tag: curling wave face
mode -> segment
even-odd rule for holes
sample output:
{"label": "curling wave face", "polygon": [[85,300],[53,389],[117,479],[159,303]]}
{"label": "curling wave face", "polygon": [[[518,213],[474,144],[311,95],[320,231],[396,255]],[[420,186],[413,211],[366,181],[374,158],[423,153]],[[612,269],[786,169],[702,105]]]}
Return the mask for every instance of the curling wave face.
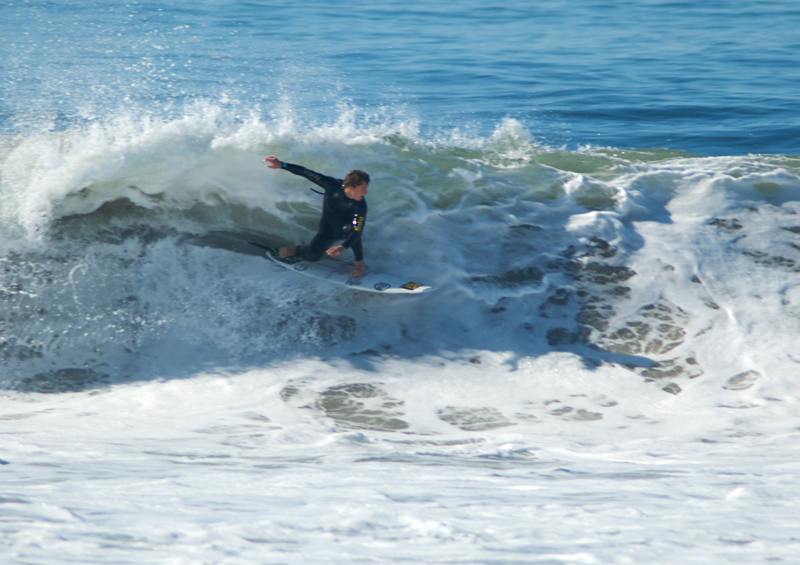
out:
{"label": "curling wave face", "polygon": [[[414,123],[365,128],[344,116],[328,128],[236,119],[219,106],[197,105],[175,120],[122,118],[83,129],[5,138],[2,148],[2,268],[0,282],[4,389],[49,392],[192,374],[208,366],[239,367],[318,355],[340,357],[367,351],[415,359],[446,352],[492,351],[521,359],[568,351],[589,366],[617,367],[616,378],[643,379],[668,392],[679,393],[701,376],[741,389],[772,375],[788,374],[797,364],[784,332],[796,327],[800,299],[793,281],[800,268],[799,159],[786,156],[702,157],[662,149],[626,150],[603,148],[570,151],[543,146],[515,120],[505,120],[489,138],[441,135],[431,140],[414,136]],[[304,180],[266,170],[260,159],[270,153],[334,175],[356,167],[371,171],[370,219],[365,236],[368,262],[376,268],[437,284],[444,291],[412,302],[357,296],[271,269],[246,242],[254,239],[279,245],[312,236],[321,204]]]}

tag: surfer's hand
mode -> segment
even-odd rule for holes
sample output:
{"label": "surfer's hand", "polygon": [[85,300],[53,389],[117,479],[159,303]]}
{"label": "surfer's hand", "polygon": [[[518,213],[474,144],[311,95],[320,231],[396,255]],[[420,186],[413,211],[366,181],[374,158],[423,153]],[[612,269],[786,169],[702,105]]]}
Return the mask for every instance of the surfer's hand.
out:
{"label": "surfer's hand", "polygon": [[344,253],[346,249],[343,245],[338,245],[328,249],[326,253],[331,257],[337,257],[343,253]]}
{"label": "surfer's hand", "polygon": [[281,168],[282,164],[282,162],[276,158],[272,156],[269,156],[264,159],[264,162],[268,163],[268,168],[277,169]]}
{"label": "surfer's hand", "polygon": [[365,272],[365,264],[363,260],[361,261],[356,261],[354,268],[351,272],[350,277],[353,278],[359,278],[364,276]]}

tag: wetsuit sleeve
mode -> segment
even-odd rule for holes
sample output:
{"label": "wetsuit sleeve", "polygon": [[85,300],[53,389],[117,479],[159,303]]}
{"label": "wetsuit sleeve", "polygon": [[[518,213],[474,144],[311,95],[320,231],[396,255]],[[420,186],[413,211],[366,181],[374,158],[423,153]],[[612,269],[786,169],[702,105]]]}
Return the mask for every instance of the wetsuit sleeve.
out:
{"label": "wetsuit sleeve", "polygon": [[352,247],[355,257],[355,261],[363,261],[363,251],[362,244],[360,236],[353,244]]}
{"label": "wetsuit sleeve", "polygon": [[366,221],[367,207],[366,202],[362,201],[358,211],[353,220],[353,229],[351,233],[342,244],[346,248],[352,248],[355,255],[356,261],[363,261],[363,255],[362,239],[361,235]]}
{"label": "wetsuit sleeve", "polygon": [[324,189],[326,193],[334,191],[341,187],[342,181],[316,172],[299,165],[283,162],[282,161],[281,168],[296,175],[301,176],[313,182]]}

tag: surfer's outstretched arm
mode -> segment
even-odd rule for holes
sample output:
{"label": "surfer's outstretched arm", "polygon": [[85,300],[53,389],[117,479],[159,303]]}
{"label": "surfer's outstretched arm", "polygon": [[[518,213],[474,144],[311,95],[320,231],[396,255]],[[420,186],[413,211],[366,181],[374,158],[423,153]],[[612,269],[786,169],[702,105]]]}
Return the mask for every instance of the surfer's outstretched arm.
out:
{"label": "surfer's outstretched arm", "polygon": [[282,169],[299,176],[301,176],[313,182],[325,190],[326,193],[335,192],[342,189],[342,180],[315,172],[302,166],[281,161],[275,157],[269,156],[264,159],[264,162],[268,164],[268,168],[275,169]]}

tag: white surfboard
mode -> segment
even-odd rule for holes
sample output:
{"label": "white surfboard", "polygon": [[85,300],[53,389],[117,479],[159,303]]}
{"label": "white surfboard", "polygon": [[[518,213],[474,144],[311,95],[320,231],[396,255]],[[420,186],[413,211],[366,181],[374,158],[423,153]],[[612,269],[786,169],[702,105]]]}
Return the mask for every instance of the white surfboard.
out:
{"label": "white surfboard", "polygon": [[270,248],[254,243],[252,244],[266,249],[266,257],[275,263],[285,268],[310,277],[324,280],[341,286],[345,286],[357,290],[388,294],[420,294],[434,290],[433,287],[417,282],[395,276],[377,272],[367,268],[364,276],[356,278],[349,276],[354,265],[333,259],[325,258],[315,262],[310,262],[297,257],[291,257],[281,260],[278,255],[278,248]]}

